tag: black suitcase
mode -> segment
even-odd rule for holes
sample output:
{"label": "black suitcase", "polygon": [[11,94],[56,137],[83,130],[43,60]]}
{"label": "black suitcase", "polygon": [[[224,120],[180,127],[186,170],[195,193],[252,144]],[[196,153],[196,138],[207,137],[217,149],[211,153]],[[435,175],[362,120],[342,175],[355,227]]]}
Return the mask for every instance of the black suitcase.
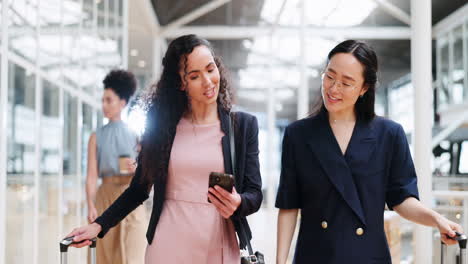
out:
{"label": "black suitcase", "polygon": [[[60,251],[61,257],[60,255],[61,260],[60,264],[67,264],[67,255],[68,249],[71,244],[74,244],[78,242],[73,242],[73,237],[68,237],[63,239],[60,243]],[[91,245],[90,246],[90,251],[91,257],[90,255],[91,260],[91,264],[96,264],[96,238],[94,238]]]}
{"label": "black suitcase", "polygon": [[467,239],[466,235],[456,232],[456,236],[453,239],[457,240],[459,245],[459,255],[456,260],[455,263],[447,261],[447,247],[445,243],[441,242],[441,259],[440,263],[443,264],[468,264],[466,261],[467,260],[466,251]]}

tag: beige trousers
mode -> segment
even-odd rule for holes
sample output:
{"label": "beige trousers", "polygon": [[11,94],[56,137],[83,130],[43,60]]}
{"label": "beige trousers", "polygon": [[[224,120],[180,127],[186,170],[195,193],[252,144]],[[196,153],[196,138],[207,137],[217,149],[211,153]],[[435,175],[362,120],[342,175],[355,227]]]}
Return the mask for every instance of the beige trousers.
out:
{"label": "beige trousers", "polygon": [[[98,239],[96,250],[97,264],[140,264],[144,263],[145,253],[147,243],[145,235],[148,222],[147,212],[143,205],[140,205],[116,226],[110,229],[103,239]],[[129,184],[124,184],[120,185],[112,183],[102,183],[98,189],[96,196],[96,207],[99,216],[123,193]]]}

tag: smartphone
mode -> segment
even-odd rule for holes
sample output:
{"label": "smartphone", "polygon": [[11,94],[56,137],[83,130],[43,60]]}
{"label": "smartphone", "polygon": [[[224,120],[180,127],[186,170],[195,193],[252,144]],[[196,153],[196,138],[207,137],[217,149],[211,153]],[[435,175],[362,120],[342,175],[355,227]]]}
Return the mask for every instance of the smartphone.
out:
{"label": "smartphone", "polygon": [[[231,193],[233,189],[234,185],[234,179],[233,175],[224,173],[215,172],[211,172],[209,176],[209,187],[213,187],[213,189],[215,185],[217,185],[221,187],[227,191]],[[209,200],[208,198],[208,202],[210,202]]]}

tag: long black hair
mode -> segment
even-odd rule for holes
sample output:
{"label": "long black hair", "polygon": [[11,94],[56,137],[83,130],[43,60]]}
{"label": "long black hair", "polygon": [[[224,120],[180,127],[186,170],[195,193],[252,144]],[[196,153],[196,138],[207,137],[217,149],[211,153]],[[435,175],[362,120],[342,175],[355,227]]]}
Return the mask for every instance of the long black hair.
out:
{"label": "long black hair", "polygon": [[232,97],[229,83],[226,76],[226,71],[220,59],[214,55],[214,51],[210,43],[206,40],[194,35],[185,35],[175,39],[170,43],[162,61],[163,69],[159,80],[156,84],[152,85],[148,100],[146,107],[147,114],[145,130],[141,142],[141,150],[138,159],[141,167],[142,179],[142,183],[149,185],[153,183],[156,177],[160,177],[161,183],[165,183],[166,181],[169,158],[173,140],[176,132],[176,127],[185,111],[189,111],[189,101],[186,92],[181,90],[182,80],[179,74],[180,67],[186,65],[188,55],[198,46],[205,46],[211,51],[220,74],[219,93],[217,100],[218,107],[226,111],[230,111]]}
{"label": "long black hair", "polygon": [[[328,65],[333,56],[339,53],[347,53],[352,55],[363,65],[364,69],[363,75],[364,79],[364,83],[367,87],[367,90],[365,94],[357,100],[355,107],[356,119],[366,122],[371,121],[375,116],[375,98],[377,81],[378,63],[377,56],[374,50],[366,43],[354,40],[347,40],[340,43],[330,51],[327,57],[327,65]],[[324,105],[321,95],[318,101],[314,108],[312,115],[327,111]]]}

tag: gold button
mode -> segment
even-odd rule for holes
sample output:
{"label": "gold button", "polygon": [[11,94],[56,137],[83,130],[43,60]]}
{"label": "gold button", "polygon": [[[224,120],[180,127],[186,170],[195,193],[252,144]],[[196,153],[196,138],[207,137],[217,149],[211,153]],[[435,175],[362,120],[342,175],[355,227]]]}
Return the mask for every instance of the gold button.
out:
{"label": "gold button", "polygon": [[356,234],[359,236],[363,235],[364,234],[364,230],[361,228],[357,228],[356,230]]}
{"label": "gold button", "polygon": [[329,224],[325,221],[322,221],[321,225],[323,229],[327,229],[328,225]]}

